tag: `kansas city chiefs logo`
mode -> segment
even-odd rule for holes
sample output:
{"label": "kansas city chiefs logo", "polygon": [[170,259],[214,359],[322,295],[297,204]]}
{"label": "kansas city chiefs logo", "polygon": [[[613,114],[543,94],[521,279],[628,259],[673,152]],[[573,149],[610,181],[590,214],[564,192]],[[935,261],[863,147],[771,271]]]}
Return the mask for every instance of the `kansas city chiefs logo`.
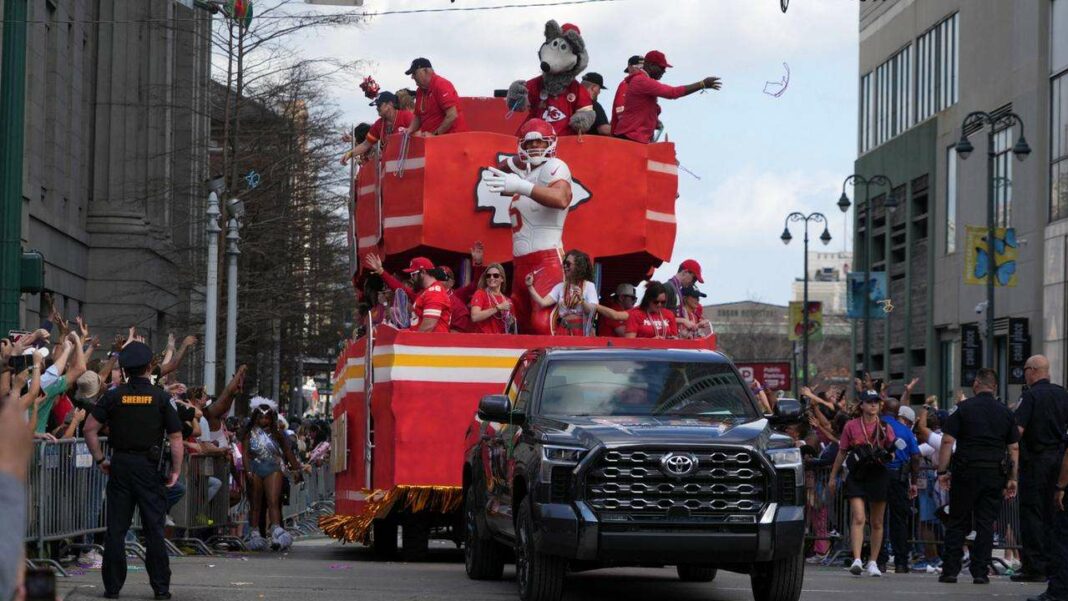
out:
{"label": "kansas city chiefs logo", "polygon": [[[490,172],[484,166],[480,171],[478,183],[476,187],[476,209],[483,211],[492,211],[491,226],[496,227],[511,227],[511,220],[509,212],[511,197],[490,192],[485,181],[485,176]],[[572,201],[569,207],[569,211],[573,211],[577,206],[586,202],[591,198],[592,194],[579,180],[572,178]],[[506,153],[497,153],[497,164],[514,155]]]}

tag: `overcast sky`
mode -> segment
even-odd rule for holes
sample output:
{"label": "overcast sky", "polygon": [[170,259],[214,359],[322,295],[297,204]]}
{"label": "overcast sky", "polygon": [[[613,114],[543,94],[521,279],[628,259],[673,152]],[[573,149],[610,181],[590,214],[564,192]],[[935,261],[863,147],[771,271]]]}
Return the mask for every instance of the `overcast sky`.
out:
{"label": "overcast sky", "polygon": [[[695,258],[703,265],[708,304],[753,299],[785,305],[791,294],[791,283],[802,271],[801,231],[794,225],[794,241],[786,248],[779,240],[785,216],[792,210],[824,212],[831,221],[831,250],[842,250],[846,219],[835,205],[856,153],[858,6],[857,0],[793,0],[784,15],[777,0],[624,0],[595,4],[486,11],[378,16],[360,27],[315,32],[300,42],[306,56],[342,56],[368,60],[367,73],[390,91],[412,83],[403,73],[414,56],[429,56],[438,72],[452,81],[462,96],[491,95],[494,89],[537,74],[536,56],[546,19],[578,24],[590,54],[589,70],[602,73],[611,89],[620,82],[627,57],[655,48],[664,52],[673,66],[662,81],[672,84],[690,83],[710,74],[723,77],[723,90],[661,102],[668,137],[676,144],[679,163],[701,179],[679,172],[678,231],[673,259],[656,273],[659,280],[669,278],[683,259]],[[378,11],[522,3],[512,0],[365,0],[365,10]],[[336,102],[353,122],[370,121],[376,116],[354,81],[349,89],[337,89]],[[765,81],[779,81],[784,75],[783,61],[790,66],[788,89],[778,98],[764,94]],[[329,12],[352,9],[307,6],[294,1],[293,10]],[[815,250],[822,229],[811,232]],[[612,91],[600,100],[610,108]]]}

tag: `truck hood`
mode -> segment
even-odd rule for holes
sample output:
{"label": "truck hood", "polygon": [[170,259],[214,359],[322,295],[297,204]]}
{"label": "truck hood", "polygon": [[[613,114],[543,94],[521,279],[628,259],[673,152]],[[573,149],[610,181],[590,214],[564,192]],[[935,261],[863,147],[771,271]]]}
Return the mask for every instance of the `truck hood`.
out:
{"label": "truck hood", "polygon": [[763,449],[789,441],[787,437],[772,432],[766,419],[757,419],[746,421],[690,417],[610,416],[594,417],[537,417],[531,424],[537,437],[549,444],[576,444],[590,449],[600,444],[610,447],[633,444],[650,445],[677,445],[718,443],[723,444],[744,444]]}

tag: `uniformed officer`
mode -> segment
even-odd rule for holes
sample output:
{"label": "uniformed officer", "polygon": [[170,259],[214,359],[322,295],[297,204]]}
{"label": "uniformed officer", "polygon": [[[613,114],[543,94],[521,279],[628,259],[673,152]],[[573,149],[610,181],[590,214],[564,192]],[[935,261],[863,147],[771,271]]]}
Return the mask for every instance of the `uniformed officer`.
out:
{"label": "uniformed officer", "polygon": [[[1016,495],[1019,430],[1011,411],[993,395],[998,385],[996,372],[988,367],[979,370],[972,386],[975,396],[960,402],[944,424],[938,473],[940,486],[949,490],[949,515],[943,553],[943,572],[938,582],[955,583],[960,570],[965,536],[974,526],[976,537],[971,549],[970,571],[975,584],[987,584],[993,541],[993,525],[999,514],[1003,498],[1012,498]],[[948,473],[952,456],[952,474]]]}
{"label": "uniformed officer", "polygon": [[1051,550],[1051,525],[1054,521],[1054,489],[1063,453],[1063,441],[1068,423],[1068,392],[1063,388],[1049,382],[1049,362],[1043,355],[1034,355],[1025,362],[1024,377],[1027,385],[1016,411],[1016,420],[1021,432],[1020,449],[1020,525],[1022,570],[1010,579],[1019,582],[1045,582],[1048,574]]}
{"label": "uniformed officer", "polygon": [[1068,513],[1064,504],[1065,491],[1068,486],[1068,453],[1064,453],[1056,484],[1054,488],[1054,516],[1052,524],[1053,533],[1050,538],[1049,557],[1047,568],[1049,575],[1047,590],[1036,597],[1029,598],[1028,601],[1068,601]]}
{"label": "uniformed officer", "polygon": [[[84,428],[85,438],[94,459],[104,472],[110,476],[107,486],[107,526],[102,574],[106,598],[117,598],[126,578],[125,538],[131,522],[134,508],[138,506],[146,541],[146,567],[156,600],[169,599],[170,568],[163,532],[166,509],[166,488],[177,484],[182,462],[181,425],[168,393],[149,382],[152,350],[142,342],[131,342],[120,351],[119,362],[128,382],[105,393],[91,413]],[[98,435],[103,425],[109,426],[110,461],[101,450]],[[170,443],[170,467],[166,467],[165,459],[164,432]]]}

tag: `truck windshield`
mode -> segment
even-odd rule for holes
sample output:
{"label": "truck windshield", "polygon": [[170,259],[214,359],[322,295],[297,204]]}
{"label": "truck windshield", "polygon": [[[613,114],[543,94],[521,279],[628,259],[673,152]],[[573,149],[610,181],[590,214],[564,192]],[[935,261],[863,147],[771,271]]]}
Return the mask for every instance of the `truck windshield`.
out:
{"label": "truck windshield", "polygon": [[549,364],[541,396],[540,413],[544,415],[573,416],[681,416],[719,419],[754,418],[759,417],[743,383],[729,365],[720,363],[618,360],[595,361],[587,360],[554,360]]}

